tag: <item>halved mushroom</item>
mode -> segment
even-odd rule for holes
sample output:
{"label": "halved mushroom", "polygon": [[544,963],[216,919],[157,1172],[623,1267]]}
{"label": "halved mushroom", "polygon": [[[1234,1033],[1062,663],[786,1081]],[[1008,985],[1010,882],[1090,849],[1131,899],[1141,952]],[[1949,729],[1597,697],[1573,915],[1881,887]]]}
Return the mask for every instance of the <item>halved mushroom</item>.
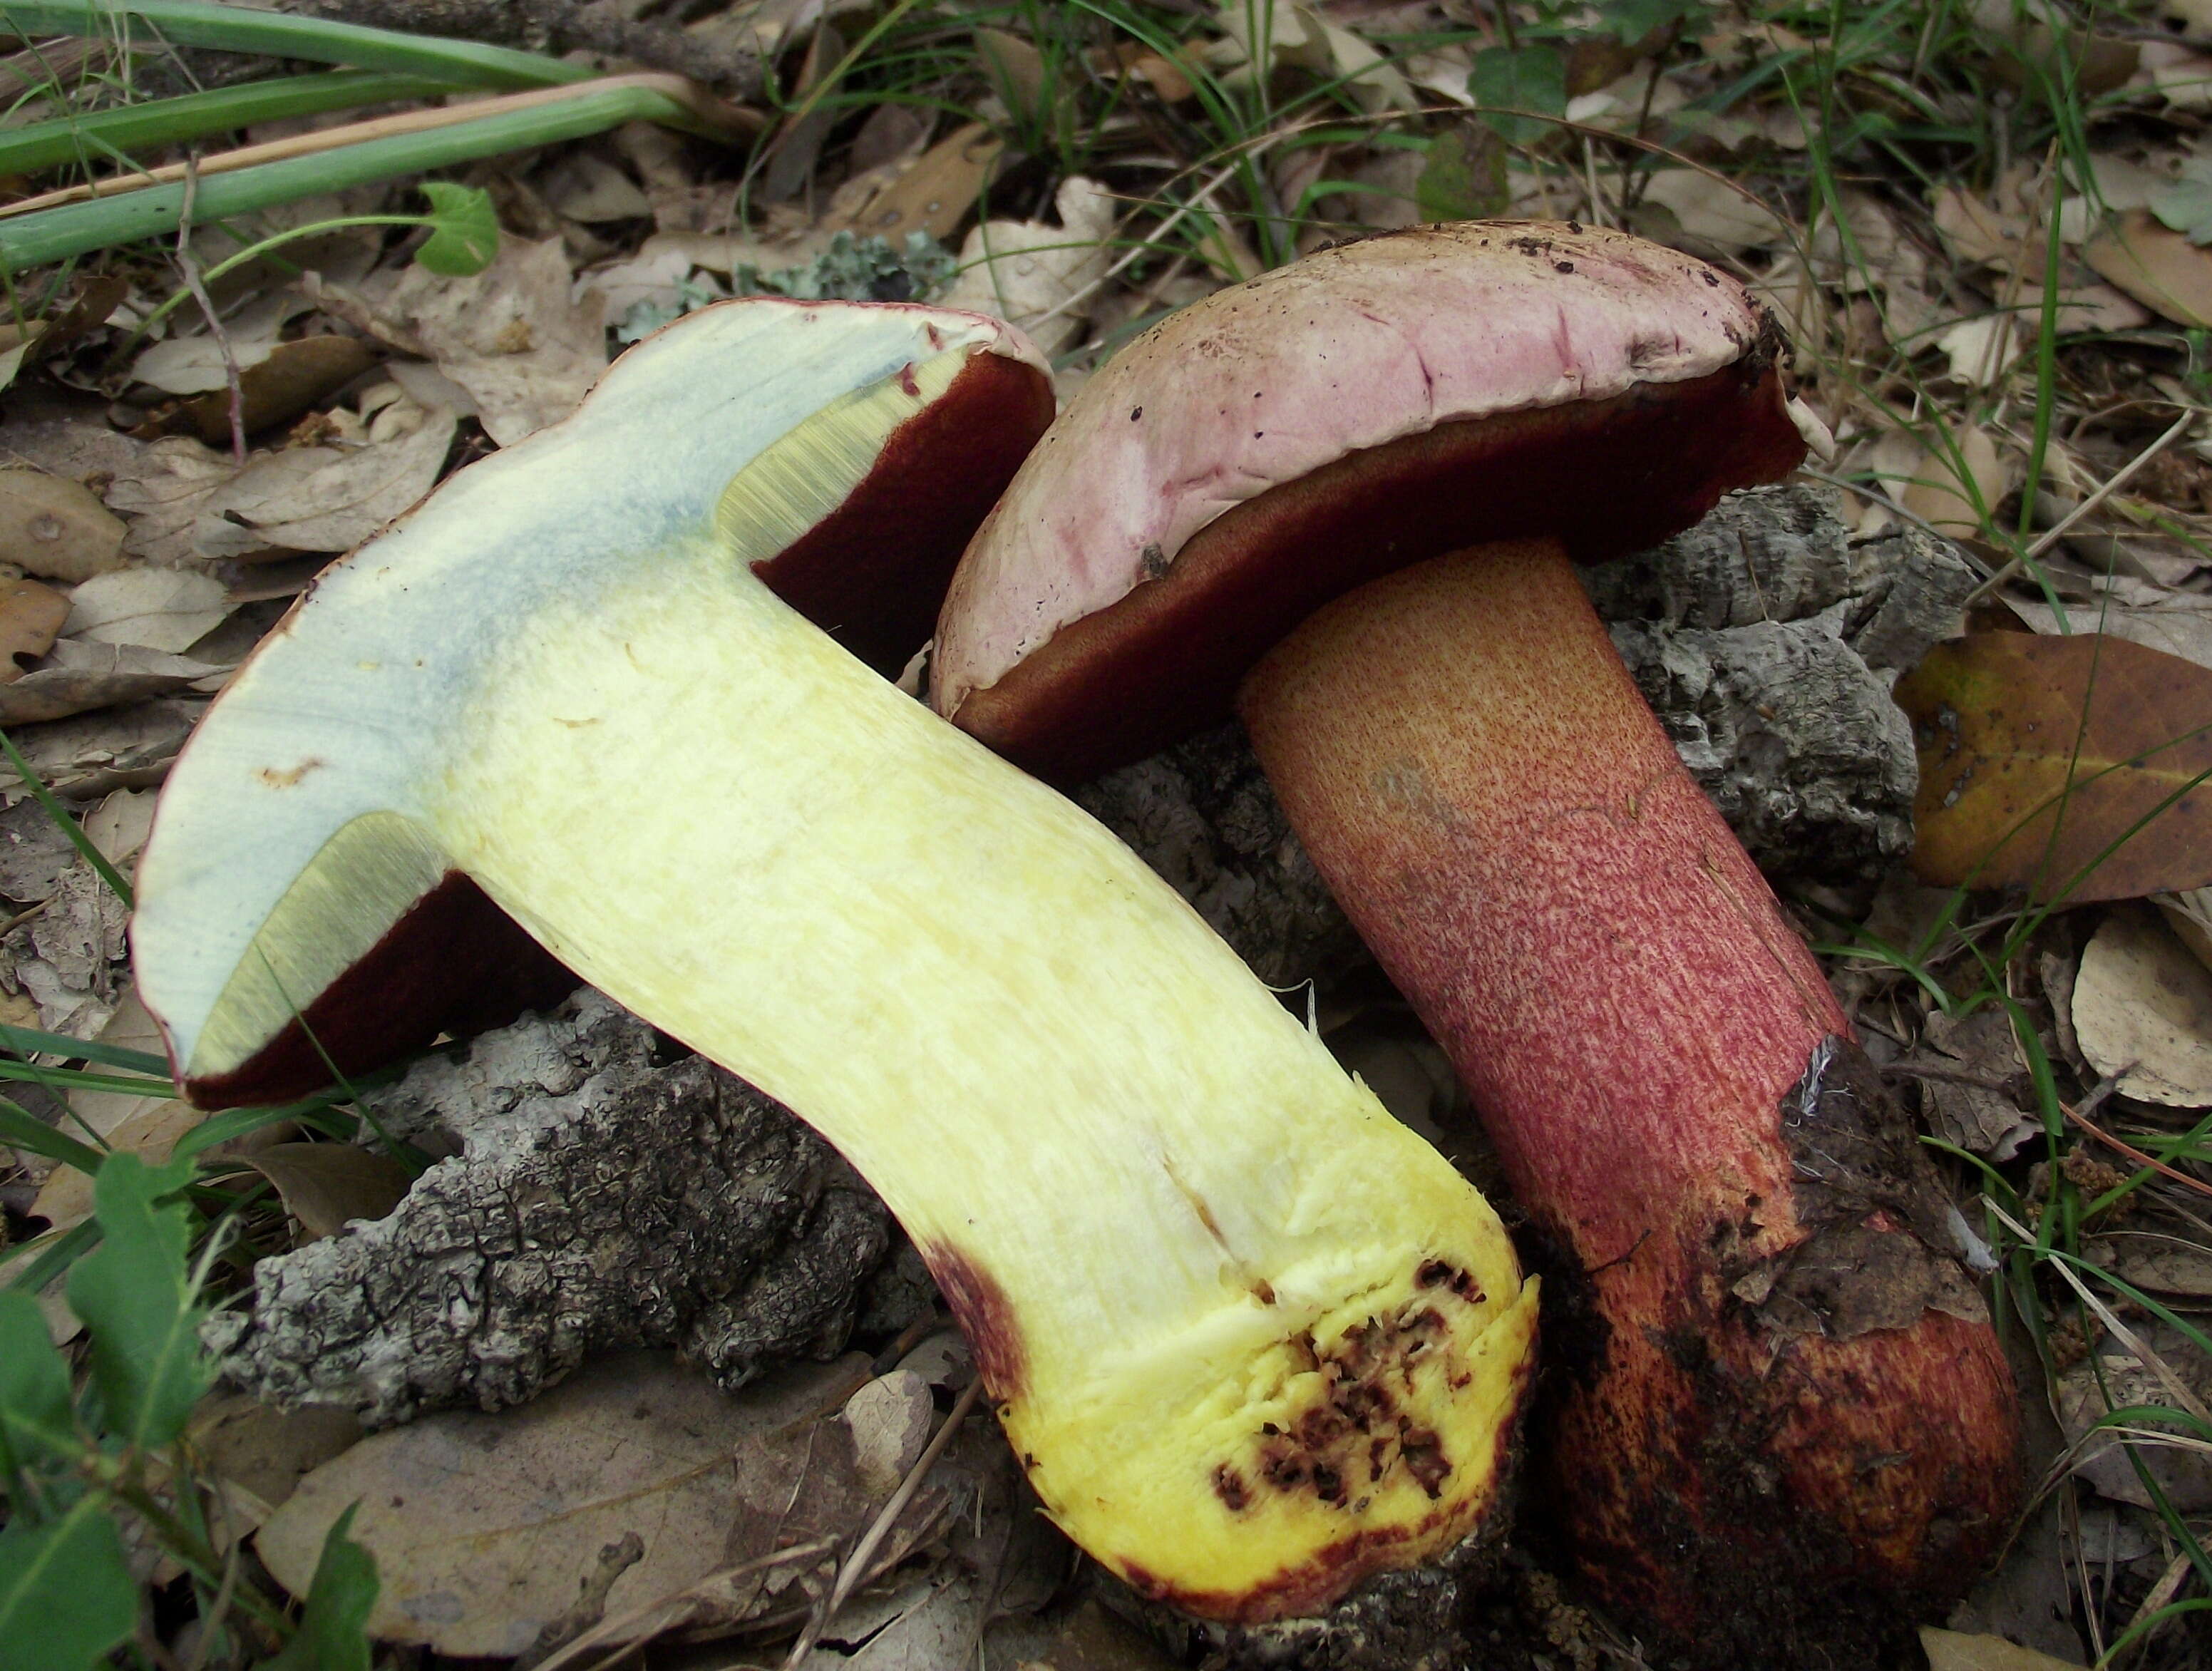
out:
{"label": "halved mushroom", "polygon": [[963,394],[1001,358],[1034,387],[1035,352],[992,321],[930,309],[750,301],[696,313],[624,355],[573,419],[464,471],[402,523],[336,566],[225,691],[171,776],[143,866],[135,937],[139,981],[189,1087],[226,1086],[301,1016],[379,961],[450,876],[465,875],[571,969],[799,1112],[848,1155],[905,1224],[957,1311],[1038,1495],[1074,1539],[1136,1585],[1199,1613],[1249,1621],[1317,1608],[1374,1571],[1420,1561],[1477,1526],[1492,1502],[1531,1351],[1534,1297],[1493,1214],[1439,1156],[1390,1119],[1178,899],[1090,818],[910,701],[775,597],[757,569],[814,551],[897,550],[1006,443]]}
{"label": "halved mushroom", "polygon": [[1328,251],[1176,313],[1097,373],[1033,453],[963,561],[940,623],[933,696],[940,709],[1023,764],[1063,779],[1121,763],[1236,707],[1304,846],[1357,927],[1455,1060],[1558,1271],[1563,1378],[1539,1453],[1585,1565],[1615,1604],[1716,1658],[1753,1650],[1713,1632],[1737,1612],[1770,1634],[1784,1627],[1771,1600],[1732,1610],[1714,1599],[1770,1582],[1814,1634],[1854,1616],[1846,1595],[1925,1602],[1963,1583],[2000,1534],[2014,1489],[2013,1388],[1975,1286],[1958,1265],[1946,1204],[1809,955],[1635,692],[1570,565],[1642,548],[1698,520],[1728,488],[1780,478],[1803,454],[1778,379],[1779,334],[1741,286],[1699,261],[1623,234],[1560,225],[1426,227]]}

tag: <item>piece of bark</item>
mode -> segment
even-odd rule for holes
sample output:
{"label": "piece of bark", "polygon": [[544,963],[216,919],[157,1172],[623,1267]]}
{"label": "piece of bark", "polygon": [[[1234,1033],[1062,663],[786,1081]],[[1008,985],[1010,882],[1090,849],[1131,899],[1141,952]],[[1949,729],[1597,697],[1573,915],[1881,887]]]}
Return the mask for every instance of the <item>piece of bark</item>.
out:
{"label": "piece of bark", "polygon": [[284,0],[283,10],[376,27],[516,47],[556,56],[580,49],[629,60],[645,68],[689,76],[732,99],[744,100],[759,94],[763,78],[758,51],[736,36],[719,45],[672,25],[635,20],[605,0]]}
{"label": "piece of bark", "polygon": [[218,1315],[206,1333],[228,1376],[275,1403],[349,1407],[370,1425],[387,1425],[428,1407],[471,1402],[489,1410],[525,1401],[599,1349],[674,1345],[707,1364],[726,1387],[740,1383],[765,1361],[842,1351],[867,1279],[890,1242],[888,1213],[831,1149],[777,1103],[664,1037],[598,993],[583,991],[554,1012],[481,1036],[458,1055],[428,1058],[370,1102],[386,1131],[459,1152],[426,1170],[393,1213],[258,1264],[250,1309]]}
{"label": "piece of bark", "polygon": [[[1832,880],[1881,874],[1910,848],[1917,774],[1909,726],[1887,694],[1893,676],[1952,631],[1977,577],[1952,548],[1915,530],[1856,543],[1838,516],[1838,495],[1826,485],[1795,483],[1731,495],[1703,523],[1653,550],[1585,571],[1585,580],[1619,648],[1687,766],[1769,875]],[[1174,884],[1267,982],[1284,988],[1365,961],[1299,844],[1234,722],[1080,787],[1075,797]]]}

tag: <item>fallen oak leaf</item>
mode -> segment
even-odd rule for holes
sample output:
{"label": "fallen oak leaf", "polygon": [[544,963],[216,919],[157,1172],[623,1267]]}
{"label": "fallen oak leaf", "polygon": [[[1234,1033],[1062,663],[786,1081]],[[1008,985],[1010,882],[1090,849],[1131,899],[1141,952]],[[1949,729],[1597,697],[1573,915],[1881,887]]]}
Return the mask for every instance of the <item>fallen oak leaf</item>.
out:
{"label": "fallen oak leaf", "polygon": [[611,1617],[677,1591],[750,1553],[729,1540],[744,1529],[775,1530],[825,1447],[812,1443],[868,1375],[865,1357],[775,1373],[727,1397],[703,1375],[680,1370],[668,1354],[637,1352],[600,1360],[529,1405],[495,1415],[475,1411],[444,1412],[372,1437],[307,1475],[258,1535],[261,1558],[287,1589],[304,1593],[325,1532],[349,1504],[362,1503],[353,1534],[375,1558],[386,1587],[368,1624],[371,1634],[457,1656],[515,1656],[567,1613],[601,1548],[635,1530],[645,1543],[642,1559],[613,1583],[606,1604]]}
{"label": "fallen oak leaf", "polygon": [[135,644],[64,638],[53,643],[42,665],[0,687],[0,726],[39,723],[138,701],[201,684],[229,671],[228,667]]}
{"label": "fallen oak leaf", "polygon": [[2083,1055],[2100,1073],[2118,1077],[2121,1093],[2169,1107],[2212,1106],[2212,974],[2148,908],[2133,907],[2113,912],[2085,947],[2073,994],[2072,1019]]}
{"label": "fallen oak leaf", "polygon": [[137,645],[173,653],[185,649],[226,618],[232,609],[222,584],[209,575],[191,570],[140,568],[96,575],[80,585],[73,593],[64,631],[68,636],[110,644]]}
{"label": "fallen oak leaf", "polygon": [[73,583],[122,566],[125,527],[82,482],[33,470],[0,471],[0,559],[16,564],[28,574]]}
{"label": "fallen oak leaf", "polygon": [[2081,258],[2109,283],[2172,321],[2196,328],[2212,327],[2212,252],[2195,246],[2187,236],[2162,226],[2148,210],[2128,210],[2081,247]]}
{"label": "fallen oak leaf", "polygon": [[1912,720],[1921,771],[1912,867],[1922,880],[1939,885],[2027,888],[2039,898],[2063,896],[2072,903],[2132,897],[2212,882],[2212,848],[2199,833],[2212,808],[2212,670],[2111,635],[2043,636],[2000,631],[1944,641],[1897,684],[1895,697]]}
{"label": "fallen oak leaf", "polygon": [[243,1158],[243,1164],[264,1176],[275,1188],[288,1214],[298,1223],[301,1243],[331,1236],[353,1219],[380,1219],[396,1206],[413,1182],[409,1170],[390,1157],[345,1142],[292,1142],[272,1145]]}
{"label": "fallen oak leaf", "polygon": [[27,671],[22,663],[47,654],[71,609],[67,598],[33,580],[0,581],[0,687],[20,681]]}

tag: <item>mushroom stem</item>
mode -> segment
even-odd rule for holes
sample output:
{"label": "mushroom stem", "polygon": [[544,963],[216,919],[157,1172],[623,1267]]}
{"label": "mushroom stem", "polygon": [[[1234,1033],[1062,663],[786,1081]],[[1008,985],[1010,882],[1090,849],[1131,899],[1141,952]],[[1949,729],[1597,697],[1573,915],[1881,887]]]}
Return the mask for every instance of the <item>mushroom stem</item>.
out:
{"label": "mushroom stem", "polygon": [[1938,1185],[1850,1038],[1849,1024],[1760,877],[1645,708],[1559,546],[1541,541],[1458,551],[1370,583],[1319,611],[1249,673],[1238,700],[1256,750],[1304,844],[1363,935],[1456,1063],[1555,1270],[1548,1336],[1564,1367],[1539,1451],[1579,1558],[1607,1599],[1710,1652],[1718,1619],[1772,1630],[1777,1596],[1804,1595],[1802,1628],[1826,1629],[1854,1592],[1924,1602],[1967,1579],[2002,1530],[2014,1493],[2014,1395],[1978,1294],[1956,1267]]}

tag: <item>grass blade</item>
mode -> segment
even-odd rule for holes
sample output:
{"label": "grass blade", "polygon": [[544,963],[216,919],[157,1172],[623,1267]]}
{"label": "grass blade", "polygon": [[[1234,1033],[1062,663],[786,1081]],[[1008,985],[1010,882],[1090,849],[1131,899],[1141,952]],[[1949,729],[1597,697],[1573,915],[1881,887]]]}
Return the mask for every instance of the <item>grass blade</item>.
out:
{"label": "grass blade", "polygon": [[0,131],[0,175],[27,174],[73,163],[86,165],[129,159],[133,153],[268,121],[383,102],[424,98],[454,90],[460,84],[447,79],[378,72],[337,71],[273,79],[79,115],[66,116]]}
{"label": "grass blade", "polygon": [[0,25],[25,36],[76,35],[145,44],[165,43],[440,77],[481,87],[509,88],[559,85],[590,77],[590,68],[508,48],[381,29],[198,0],[0,0]]}
{"label": "grass blade", "polygon": [[[135,903],[131,888],[38,775],[11,739],[0,732],[0,749],[47,816],[126,908]],[[3,242],[0,242],[0,271],[7,270]]]}
{"label": "grass blade", "polygon": [[42,1122],[11,1102],[0,1097],[0,1141],[72,1167],[88,1175],[95,1175],[105,1160],[104,1153]]}
{"label": "grass blade", "polygon": [[169,1082],[169,1066],[165,1058],[152,1053],[30,1029],[0,1024],[0,1049],[27,1058],[39,1054],[56,1055],[70,1060],[85,1060],[151,1076],[167,1085]]}
{"label": "grass blade", "polygon": [[[201,177],[195,185],[194,213],[198,222],[219,221],[319,194],[449,167],[508,151],[583,137],[638,119],[690,125],[692,118],[677,100],[648,87],[628,86],[580,92],[577,96],[417,132],[402,133],[326,152]],[[14,274],[108,246],[173,234],[182,214],[188,186],[179,183],[153,186],[27,214],[0,224],[0,272]]]}

